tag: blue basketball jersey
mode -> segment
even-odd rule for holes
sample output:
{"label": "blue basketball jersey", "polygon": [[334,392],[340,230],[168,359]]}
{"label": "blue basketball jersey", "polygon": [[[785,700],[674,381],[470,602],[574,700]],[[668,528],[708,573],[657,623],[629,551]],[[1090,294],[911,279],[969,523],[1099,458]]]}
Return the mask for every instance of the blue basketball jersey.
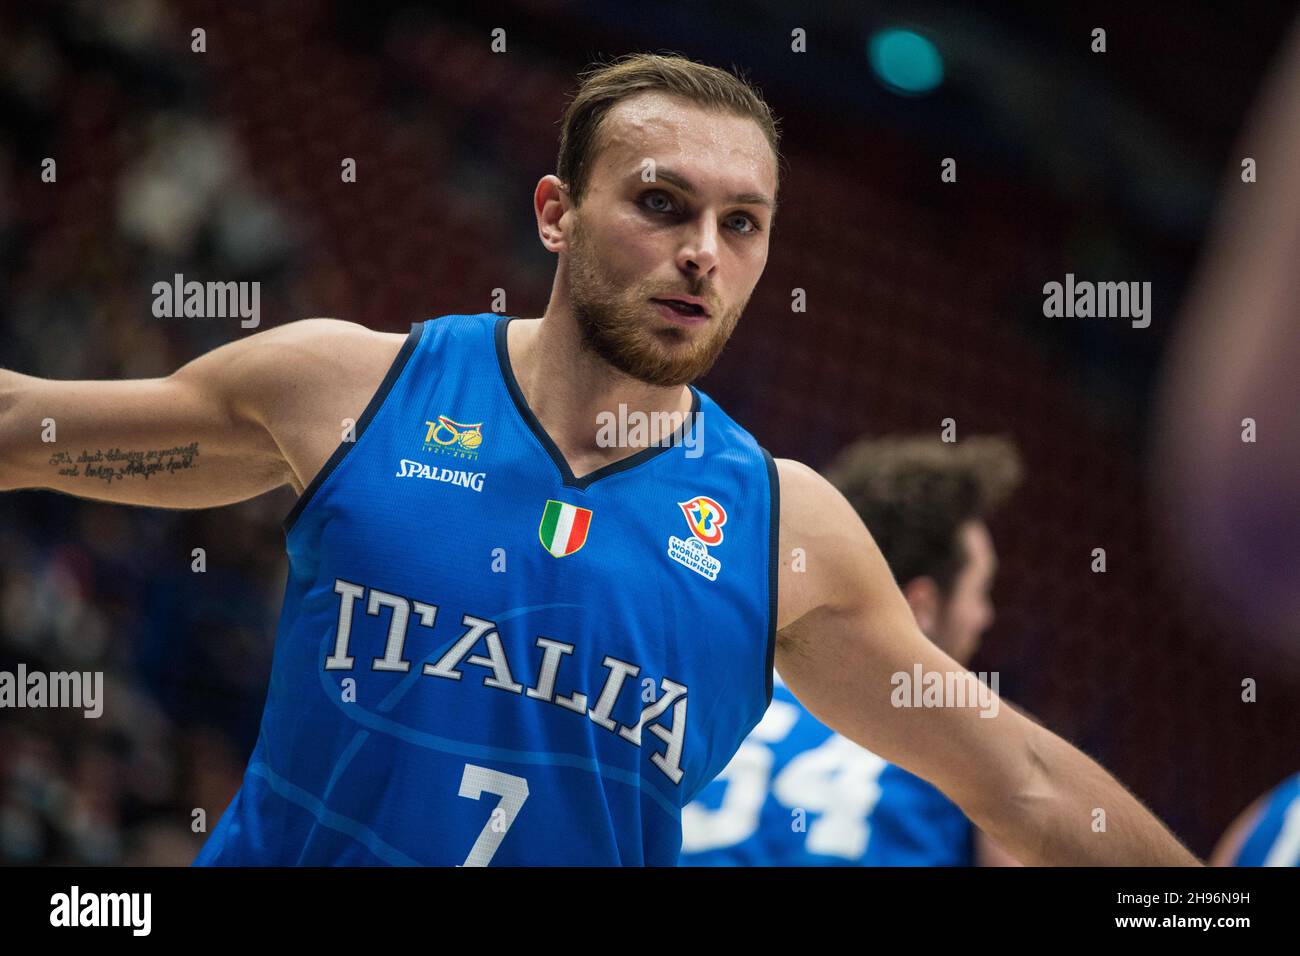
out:
{"label": "blue basketball jersey", "polygon": [[[523,400],[505,345],[509,318],[479,313],[416,323],[349,440],[341,444],[284,520],[289,569],[260,734],[241,786],[196,860],[197,865],[674,865],[681,844],[681,809],[727,762],[771,701],[775,626],[778,489],[772,457],[700,390],[691,387],[694,415],[663,443],[577,478]],[[596,423],[608,440],[631,446],[646,424],[622,408]]]}
{"label": "blue basketball jersey", "polygon": [[1300,772],[1285,780],[1267,795],[1263,808],[1244,839],[1233,866],[1264,866],[1291,867],[1300,866]]}
{"label": "blue basketball jersey", "polygon": [[973,864],[973,826],[958,807],[931,784],[855,744],[816,720],[778,680],[768,711],[725,768],[683,812],[682,866],[967,866]]}

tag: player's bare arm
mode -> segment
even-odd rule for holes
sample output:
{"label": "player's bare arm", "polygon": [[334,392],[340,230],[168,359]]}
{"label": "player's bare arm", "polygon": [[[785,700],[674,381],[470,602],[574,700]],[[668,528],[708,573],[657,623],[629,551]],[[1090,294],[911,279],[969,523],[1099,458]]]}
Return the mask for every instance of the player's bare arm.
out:
{"label": "player's bare arm", "polygon": [[1021,862],[990,838],[984,832],[977,829],[975,835],[974,865],[980,867],[1011,867],[1024,866]]}
{"label": "player's bare arm", "polygon": [[287,484],[300,494],[342,440],[347,422],[360,416],[401,346],[403,335],[377,333],[349,321],[316,318],[297,321],[222,345],[196,358],[166,377],[134,380],[51,380],[0,369],[0,489],[41,488],[109,502],[169,508],[203,508],[239,502]]}
{"label": "player's bare arm", "polygon": [[[791,691],[823,722],[864,747],[936,784],[985,832],[1019,860],[1032,865],[1197,865],[1198,861],[1122,785],[1077,749],[1002,701],[991,718],[975,707],[902,708],[891,705],[891,676],[897,673],[961,671],[961,666],[924,638],[869,532],[844,497],[812,469],[794,461],[777,460],[781,498],[777,666]],[[1098,810],[1104,811],[1104,832],[1098,827]],[[791,560],[795,548],[802,549],[802,561]]]}

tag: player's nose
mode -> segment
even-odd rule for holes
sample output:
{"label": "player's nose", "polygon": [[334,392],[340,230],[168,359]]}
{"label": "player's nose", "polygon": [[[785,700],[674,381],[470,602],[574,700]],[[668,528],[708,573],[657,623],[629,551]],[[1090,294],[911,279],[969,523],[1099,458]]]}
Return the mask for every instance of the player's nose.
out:
{"label": "player's nose", "polygon": [[715,268],[718,256],[718,232],[716,224],[711,219],[700,223],[695,227],[681,247],[678,254],[678,264],[682,271],[693,277],[709,275]]}

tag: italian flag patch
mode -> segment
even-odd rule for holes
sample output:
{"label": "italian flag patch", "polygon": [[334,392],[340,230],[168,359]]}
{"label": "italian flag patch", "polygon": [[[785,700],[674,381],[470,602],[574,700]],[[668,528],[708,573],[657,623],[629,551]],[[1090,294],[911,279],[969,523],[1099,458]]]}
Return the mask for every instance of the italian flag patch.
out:
{"label": "italian flag patch", "polygon": [[543,546],[555,557],[562,557],[575,553],[585,544],[592,515],[591,510],[549,499],[546,504],[539,529],[539,537]]}

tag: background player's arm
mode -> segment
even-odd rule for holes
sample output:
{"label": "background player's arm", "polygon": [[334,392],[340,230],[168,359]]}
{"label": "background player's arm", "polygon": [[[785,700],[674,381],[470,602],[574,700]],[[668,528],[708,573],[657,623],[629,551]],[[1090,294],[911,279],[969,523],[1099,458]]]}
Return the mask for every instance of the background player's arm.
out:
{"label": "background player's arm", "polygon": [[[1016,857],[1029,864],[1115,865],[1119,864],[1194,865],[1198,862],[1149,811],[1093,760],[1001,700],[993,717],[981,716],[981,707],[896,707],[891,704],[892,674],[912,674],[918,664],[924,673],[965,670],[922,635],[874,540],[848,501],[816,472],[794,461],[778,461],[781,489],[779,629],[776,664],[788,687],[820,720],[855,742],[933,783],[959,805],[972,821]],[[804,549],[806,572],[793,573],[786,558],[795,547]],[[1105,810],[1105,832],[1096,831],[1095,808]]]}
{"label": "background player's arm", "polygon": [[[302,488],[277,438],[288,423],[308,421],[320,384],[330,371],[313,352],[342,350],[359,334],[371,334],[361,326],[329,319],[309,319],[291,323],[225,344],[191,361],[167,377],[135,380],[49,380],[0,369],[0,489],[42,488],[111,502],[172,508],[212,507],[244,500],[286,484]],[[42,441],[52,427],[56,441]]]}
{"label": "background player's arm", "polygon": [[1209,865],[1219,867],[1228,867],[1233,866],[1247,837],[1257,822],[1266,802],[1266,796],[1258,797],[1244,810],[1238,815],[1223,834],[1208,860]]}

